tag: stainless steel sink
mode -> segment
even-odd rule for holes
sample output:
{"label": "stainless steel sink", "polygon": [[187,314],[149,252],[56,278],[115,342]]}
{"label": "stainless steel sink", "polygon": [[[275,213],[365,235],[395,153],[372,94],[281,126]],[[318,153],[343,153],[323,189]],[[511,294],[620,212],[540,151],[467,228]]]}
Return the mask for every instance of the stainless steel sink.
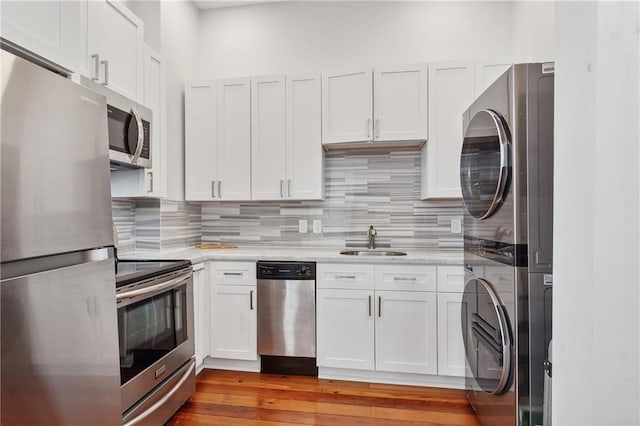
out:
{"label": "stainless steel sink", "polygon": [[369,250],[363,249],[365,250],[343,250],[339,253],[342,255],[359,256],[404,256],[408,253],[404,252],[387,250],[376,250],[378,249]]}

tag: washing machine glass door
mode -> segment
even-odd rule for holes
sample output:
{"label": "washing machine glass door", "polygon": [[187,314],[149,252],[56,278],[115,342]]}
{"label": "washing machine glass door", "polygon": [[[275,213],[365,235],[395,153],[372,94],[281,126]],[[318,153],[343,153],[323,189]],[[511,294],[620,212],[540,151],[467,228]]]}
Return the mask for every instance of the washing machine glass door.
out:
{"label": "washing machine glass door", "polygon": [[473,117],[465,133],[460,162],[460,180],[464,204],[469,214],[478,219],[485,219],[492,215],[502,204],[509,183],[510,165],[510,133],[504,119],[493,110],[482,110]]}
{"label": "washing machine glass door", "polygon": [[466,302],[468,313],[462,317],[463,334],[467,359],[471,372],[478,386],[484,391],[491,394],[500,394],[509,389],[511,381],[512,347],[512,336],[506,310],[490,283],[482,279],[472,279],[466,283],[463,299],[463,306]]}

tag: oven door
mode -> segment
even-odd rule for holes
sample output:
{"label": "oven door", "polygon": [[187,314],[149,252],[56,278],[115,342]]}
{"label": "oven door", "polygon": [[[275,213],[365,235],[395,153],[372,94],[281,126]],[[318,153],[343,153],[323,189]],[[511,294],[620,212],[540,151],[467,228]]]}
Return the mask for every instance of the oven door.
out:
{"label": "oven door", "polygon": [[464,204],[470,215],[479,220],[488,218],[501,206],[508,188],[511,170],[510,153],[510,133],[505,121],[501,116],[491,110],[481,110],[473,117],[464,136],[460,162],[460,181]]}
{"label": "oven door", "polygon": [[131,284],[117,290],[119,342],[122,403],[123,412],[129,408],[187,362],[194,356],[193,325],[193,283],[191,269],[148,280],[144,282]]}

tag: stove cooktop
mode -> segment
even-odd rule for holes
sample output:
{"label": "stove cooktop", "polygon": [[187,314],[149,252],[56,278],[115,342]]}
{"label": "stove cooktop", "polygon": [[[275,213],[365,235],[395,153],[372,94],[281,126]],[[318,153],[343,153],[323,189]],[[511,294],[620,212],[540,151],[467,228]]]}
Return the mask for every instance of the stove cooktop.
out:
{"label": "stove cooktop", "polygon": [[116,288],[158,276],[188,267],[191,267],[191,262],[188,260],[166,260],[162,261],[152,260],[136,260],[118,259],[116,266]]}

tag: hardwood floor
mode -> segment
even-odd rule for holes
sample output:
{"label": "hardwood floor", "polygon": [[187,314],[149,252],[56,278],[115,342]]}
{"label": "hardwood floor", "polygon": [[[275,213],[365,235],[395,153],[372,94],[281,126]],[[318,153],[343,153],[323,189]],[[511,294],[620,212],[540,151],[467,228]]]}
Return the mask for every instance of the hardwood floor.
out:
{"label": "hardwood floor", "polygon": [[479,426],[462,390],[365,383],[319,379],[311,377],[287,376],[205,369],[197,377],[196,393],[166,425],[328,425],[334,426],[353,425],[435,425]]}

